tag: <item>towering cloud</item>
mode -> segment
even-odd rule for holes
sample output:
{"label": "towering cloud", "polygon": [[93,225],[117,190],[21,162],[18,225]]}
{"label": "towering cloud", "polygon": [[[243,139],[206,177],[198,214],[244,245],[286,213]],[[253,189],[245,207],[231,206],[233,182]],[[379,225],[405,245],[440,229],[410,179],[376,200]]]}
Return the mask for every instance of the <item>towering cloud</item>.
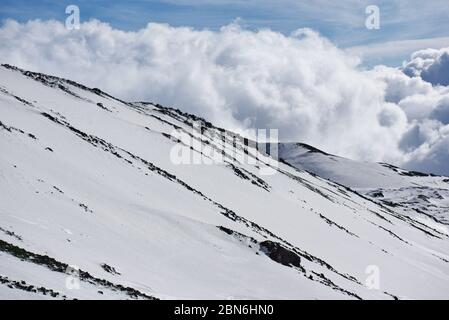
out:
{"label": "towering cloud", "polygon": [[371,161],[386,161],[416,169],[449,174],[448,159],[449,123],[447,75],[447,58],[443,50],[421,51],[413,55],[402,70],[379,66],[369,71],[360,71],[358,58],[341,50],[312,30],[301,29],[288,36],[268,30],[252,31],[243,30],[237,25],[227,25],[217,32],[187,28],[176,28],[161,24],[150,24],[145,28],[135,32],[123,32],[98,21],[90,21],[82,24],[80,30],[67,30],[62,23],[54,21],[31,21],[23,24],[8,20],[0,29],[0,61],[29,69],[63,76],[104,90],[127,100],[147,100],[178,107],[186,111],[198,114],[221,126],[244,133],[253,128],[278,128],[282,140],[307,142],[335,154]]}

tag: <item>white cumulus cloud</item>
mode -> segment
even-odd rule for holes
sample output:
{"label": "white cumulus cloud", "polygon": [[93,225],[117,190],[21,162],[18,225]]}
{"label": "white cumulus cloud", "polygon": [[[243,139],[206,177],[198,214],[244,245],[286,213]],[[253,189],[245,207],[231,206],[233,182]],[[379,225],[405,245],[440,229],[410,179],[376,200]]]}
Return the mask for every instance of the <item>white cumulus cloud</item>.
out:
{"label": "white cumulus cloud", "polygon": [[406,62],[403,67],[403,72],[410,76],[420,76],[422,79],[435,85],[442,85],[446,86],[449,85],[449,48],[444,48],[440,49],[427,49],[418,51],[412,54],[410,61]]}
{"label": "white cumulus cloud", "polygon": [[254,128],[278,128],[282,140],[307,142],[329,152],[358,159],[373,161],[386,161],[412,168],[449,174],[449,169],[444,162],[448,160],[448,88],[424,79],[422,73],[438,63],[444,69],[444,58],[434,56],[433,63],[422,63],[415,73],[405,73],[399,70],[380,66],[370,71],[360,71],[358,58],[336,47],[329,41],[312,30],[300,29],[288,36],[269,30],[249,31],[232,24],[215,31],[201,30],[151,23],[146,28],[133,32],[125,32],[98,21],[90,21],[82,24],[79,30],[67,30],[62,23],[54,21],[30,21],[23,24],[8,19],[0,29],[0,62],[13,64],[23,68],[57,75],[99,88],[126,100],[147,100],[175,107],[200,115],[221,126],[244,133]]}

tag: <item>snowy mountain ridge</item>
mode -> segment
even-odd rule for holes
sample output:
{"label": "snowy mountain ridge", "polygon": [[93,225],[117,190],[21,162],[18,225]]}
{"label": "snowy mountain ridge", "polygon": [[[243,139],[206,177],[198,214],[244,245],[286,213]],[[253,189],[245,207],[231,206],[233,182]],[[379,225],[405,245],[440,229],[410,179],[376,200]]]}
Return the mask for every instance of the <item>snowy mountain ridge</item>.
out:
{"label": "snowy mountain ridge", "polygon": [[[394,206],[352,190],[353,186],[329,181],[330,176],[310,173],[291,161],[293,156],[280,146],[281,161],[272,167],[277,172],[272,175],[260,175],[260,164],[273,161],[236,135],[231,139],[223,139],[222,130],[198,117],[150,103],[130,103],[68,80],[3,65],[0,69],[0,216],[0,298],[131,299],[368,299],[447,298],[449,286],[449,234],[442,218],[438,220],[426,215],[414,216],[404,206]],[[196,142],[190,146],[193,153],[207,163],[211,156],[207,149],[219,150],[224,163],[189,165],[176,164],[169,158],[173,148],[185,141],[173,135],[174,130]],[[371,287],[372,269],[377,279]],[[204,124],[199,131],[195,126],[198,121]],[[246,156],[254,161],[240,162]]]}
{"label": "snowy mountain ridge", "polygon": [[305,144],[279,144],[279,154],[281,159],[299,169],[307,170],[320,176],[351,188],[390,207],[402,206],[408,214],[419,218],[428,217],[437,222],[449,226],[449,177],[439,176],[412,171],[407,171],[386,163],[376,163],[360,162],[332,155]]}

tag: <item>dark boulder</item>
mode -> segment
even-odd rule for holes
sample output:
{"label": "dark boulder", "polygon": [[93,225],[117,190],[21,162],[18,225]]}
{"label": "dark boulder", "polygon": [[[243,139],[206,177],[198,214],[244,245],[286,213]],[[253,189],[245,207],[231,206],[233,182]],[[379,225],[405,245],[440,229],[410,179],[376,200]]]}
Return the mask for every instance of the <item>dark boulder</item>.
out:
{"label": "dark boulder", "polygon": [[268,257],[277,262],[283,265],[288,266],[292,266],[296,267],[301,268],[300,261],[301,261],[300,256],[296,253],[284,247],[280,244],[272,241],[267,240],[260,243],[260,248]]}

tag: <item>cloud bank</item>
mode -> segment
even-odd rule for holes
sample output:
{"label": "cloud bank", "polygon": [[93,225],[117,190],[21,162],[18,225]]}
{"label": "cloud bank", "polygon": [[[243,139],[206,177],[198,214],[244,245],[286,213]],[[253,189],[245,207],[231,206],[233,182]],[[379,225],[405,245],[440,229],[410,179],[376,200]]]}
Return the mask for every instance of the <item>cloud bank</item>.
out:
{"label": "cloud bank", "polygon": [[409,168],[449,175],[449,90],[447,86],[449,80],[447,50],[427,50],[416,52],[401,70],[380,66],[368,71],[361,71],[357,57],[339,49],[326,39],[309,29],[300,29],[288,36],[268,30],[247,31],[234,24],[223,27],[219,31],[197,30],[152,23],[137,32],[125,32],[95,20],[81,24],[80,30],[67,30],[62,23],[54,21],[32,21],[22,24],[8,19],[0,29],[0,61],[28,69],[57,75],[102,89],[124,99],[153,101],[200,115],[223,127],[247,134],[252,128],[278,128],[282,140],[306,142],[332,153],[363,160],[389,162]]}

